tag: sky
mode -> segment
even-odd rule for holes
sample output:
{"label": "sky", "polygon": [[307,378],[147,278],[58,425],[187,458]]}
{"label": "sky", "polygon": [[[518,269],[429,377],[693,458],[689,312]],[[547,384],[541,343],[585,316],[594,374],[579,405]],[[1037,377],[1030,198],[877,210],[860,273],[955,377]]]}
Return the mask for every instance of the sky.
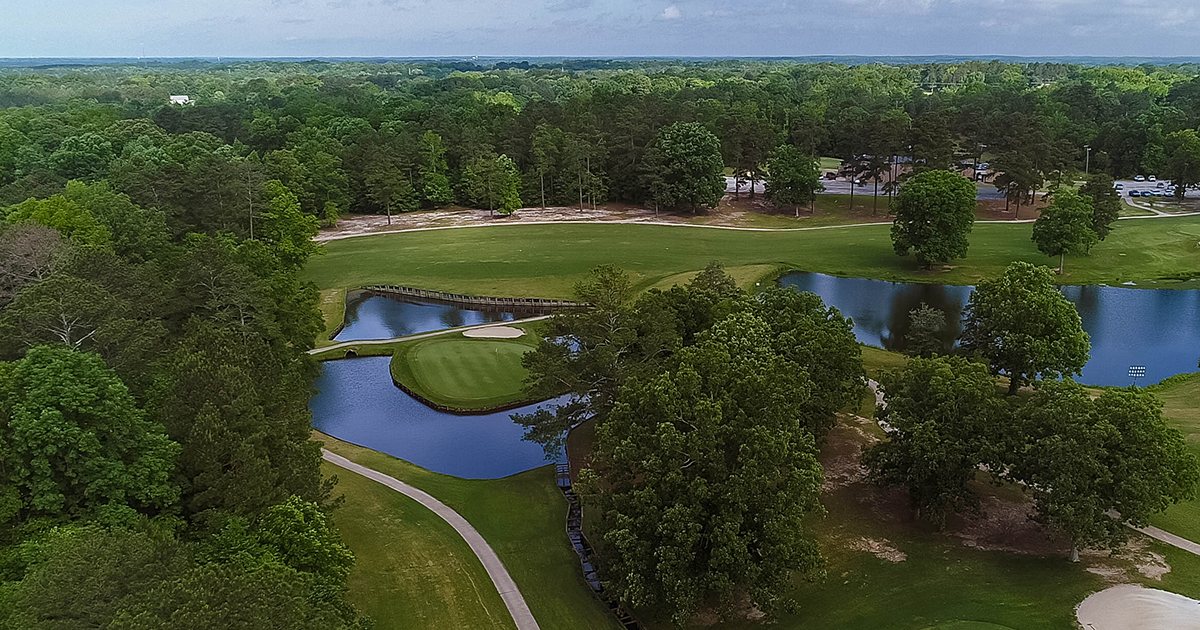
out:
{"label": "sky", "polygon": [[443,56],[774,56],[841,55],[1195,56],[1200,54],[1200,0],[455,0],[0,0],[0,57],[329,57],[348,56],[424,57]]}

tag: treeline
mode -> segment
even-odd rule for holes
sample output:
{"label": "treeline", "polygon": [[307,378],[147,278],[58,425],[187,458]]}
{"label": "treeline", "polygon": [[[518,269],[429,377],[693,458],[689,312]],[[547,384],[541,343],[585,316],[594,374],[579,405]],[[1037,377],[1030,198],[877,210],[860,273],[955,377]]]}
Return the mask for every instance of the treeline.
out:
{"label": "treeline", "polygon": [[354,559],[330,523],[332,481],[321,479],[319,446],[310,439],[311,416],[307,405],[316,368],[306,354],[322,325],[315,287],[298,281],[298,271],[313,252],[318,220],[302,212],[297,197],[276,180],[263,183],[253,241],[219,229],[220,207],[196,206],[196,215],[143,208],[105,182],[70,181],[61,192],[0,209],[0,628],[356,628],[365,623],[345,600],[345,583]]}
{"label": "treeline", "polygon": [[[806,525],[822,508],[823,471],[816,455],[839,413],[859,406],[867,379],[851,322],[815,295],[778,287],[748,295],[714,262],[686,285],[634,295],[630,278],[618,269],[602,266],[575,289],[594,309],[552,317],[537,348],[524,357],[531,397],[567,396],[557,408],[516,417],[530,439],[557,451],[569,430],[587,422],[594,426],[595,443],[580,458],[579,488],[589,511],[589,531],[599,559],[597,569],[606,590],[632,607],[682,628],[701,614],[730,620],[754,609],[771,620],[804,604],[790,599],[794,579],[821,579],[824,553]],[[940,527],[953,512],[981,514],[977,478],[1004,483],[1028,494],[1037,521],[1078,548],[1119,546],[1126,538],[1126,523],[1144,527],[1152,514],[1195,496],[1200,466],[1179,432],[1168,424],[1154,395],[1139,388],[1109,389],[1096,396],[1071,380],[1088,360],[1090,342],[1074,306],[1057,291],[1051,269],[1016,262],[1000,277],[981,282],[969,300],[961,347],[947,357],[942,314],[925,306],[915,314],[907,345],[917,357],[880,378],[885,401],[877,416],[888,438],[866,451],[864,461],[874,482],[908,489],[916,515]]]}
{"label": "treeline", "polygon": [[[1078,65],[985,63],[851,66],[784,62],[604,62],[481,66],[464,63],[215,64],[175,67],[100,66],[72,70],[8,71],[0,79],[0,140],[0,204],[59,193],[67,180],[106,180],[140,206],[160,208],[176,231],[191,223],[248,234],[250,218],[262,205],[262,182],[279,179],[299,198],[304,212],[330,222],[346,212],[385,213],[451,204],[505,210],[522,205],[588,205],[609,200],[637,203],[674,202],[656,189],[670,161],[654,150],[663,143],[662,131],[675,123],[695,123],[717,139],[720,165],[759,177],[780,145],[805,155],[853,159],[860,175],[869,177],[893,168],[898,157],[920,169],[956,170],[985,159],[999,172],[997,184],[1019,203],[1039,187],[1067,179],[1086,166],[1120,177],[1142,172],[1168,176],[1187,187],[1200,181],[1200,145],[1193,130],[1200,124],[1200,84],[1195,67],[1091,67]],[[167,106],[170,94],[188,94],[195,105]]]}

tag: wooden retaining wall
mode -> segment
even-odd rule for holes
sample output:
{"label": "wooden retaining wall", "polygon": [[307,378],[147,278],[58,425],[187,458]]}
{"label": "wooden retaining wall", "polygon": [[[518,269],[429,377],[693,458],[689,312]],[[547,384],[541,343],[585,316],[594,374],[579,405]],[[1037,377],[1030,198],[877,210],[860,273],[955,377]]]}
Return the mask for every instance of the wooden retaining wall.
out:
{"label": "wooden retaining wall", "polygon": [[533,298],[493,297],[450,293],[393,285],[374,285],[363,287],[363,290],[385,295],[394,295],[405,296],[454,304],[473,306],[489,306],[534,309],[565,308],[576,308],[587,307],[587,304],[566,300]]}

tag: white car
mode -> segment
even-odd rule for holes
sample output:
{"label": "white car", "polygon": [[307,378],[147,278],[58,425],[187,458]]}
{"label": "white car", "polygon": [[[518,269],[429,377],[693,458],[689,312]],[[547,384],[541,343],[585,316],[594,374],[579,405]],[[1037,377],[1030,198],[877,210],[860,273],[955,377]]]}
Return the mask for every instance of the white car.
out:
{"label": "white car", "polygon": [[1154,175],[1149,175],[1148,177],[1148,181],[1153,182],[1157,181],[1156,180],[1156,176]]}
{"label": "white car", "polygon": [[1145,181],[1145,176],[1144,178],[1142,175],[1138,175],[1134,177],[1134,181],[1138,182],[1142,182]]}

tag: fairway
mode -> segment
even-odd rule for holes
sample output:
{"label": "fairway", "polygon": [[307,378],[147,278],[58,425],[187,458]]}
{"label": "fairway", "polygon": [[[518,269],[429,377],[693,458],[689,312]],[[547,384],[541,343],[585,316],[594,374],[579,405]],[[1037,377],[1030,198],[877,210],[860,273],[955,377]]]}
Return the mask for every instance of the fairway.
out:
{"label": "fairway", "polygon": [[[972,284],[984,277],[999,275],[1014,259],[1045,265],[1058,263],[1038,252],[1030,240],[1031,224],[975,224],[969,254],[947,269],[923,270],[911,256],[902,258],[893,253],[889,225],[832,228],[806,231],[770,232],[629,224],[510,225],[448,229],[359,237],[326,243],[326,255],[312,258],[303,275],[323,289],[346,288],[385,283],[480,295],[571,298],[573,284],[599,264],[615,264],[630,273],[641,290],[675,275],[698,270],[717,259],[730,268],[757,266],[764,270],[783,268],[888,280]],[[1195,286],[1172,284],[1173,279],[1200,276],[1200,217],[1119,221],[1107,239],[1094,247],[1090,256],[1067,257],[1067,273],[1060,281],[1075,284],[1136,282],[1145,286]]]}
{"label": "fairway", "polygon": [[[1200,457],[1200,372],[1175,376],[1150,389],[1164,402],[1163,413],[1169,420],[1184,436],[1193,453]],[[1174,506],[1151,518],[1151,524],[1194,541],[1200,541],[1200,497]]]}
{"label": "fairway", "polygon": [[536,337],[529,335],[515,339],[468,338],[460,333],[451,333],[396,345],[391,366],[393,378],[415,393],[433,403],[456,409],[475,410],[523,401],[522,385],[527,373],[521,362],[521,357],[535,345]]}
{"label": "fairway", "polygon": [[[324,469],[337,472],[339,483],[334,492],[346,494],[346,506],[337,512],[335,524],[358,558],[349,586],[351,599],[376,620],[375,630],[437,630],[511,627],[511,618],[500,624],[492,619],[506,619],[507,612],[486,573],[460,537],[454,545],[442,536],[458,537],[451,527],[415,502],[379,484],[337,468]],[[467,480],[433,473],[407,462],[314,432],[312,436],[329,450],[428,492],[463,516],[493,548],[516,583],[542,630],[619,630],[618,624],[587,586],[565,530],[567,502],[555,484],[553,465],[496,480]],[[467,617],[444,609],[450,599],[466,602]],[[430,587],[419,582],[434,577],[442,594],[433,593],[425,604]],[[477,572],[445,570],[430,563],[475,568]],[[492,616],[469,599],[481,596]],[[394,502],[380,492],[395,495]]]}
{"label": "fairway", "polygon": [[370,616],[379,630],[400,629],[478,628],[482,630],[507,630],[515,627],[509,614],[482,565],[456,531],[433,512],[413,500],[378,483],[323,462],[322,474],[339,477],[336,492],[344,497],[344,503],[335,515],[335,524],[342,538],[355,554],[356,560],[348,582],[350,601],[364,613]]}

